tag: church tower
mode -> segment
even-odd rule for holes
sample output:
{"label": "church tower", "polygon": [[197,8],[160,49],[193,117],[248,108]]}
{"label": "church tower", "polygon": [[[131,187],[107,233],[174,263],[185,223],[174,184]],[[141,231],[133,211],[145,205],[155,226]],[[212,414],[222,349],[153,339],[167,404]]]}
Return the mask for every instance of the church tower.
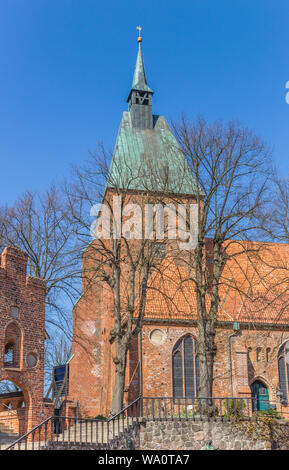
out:
{"label": "church tower", "polygon": [[[195,180],[183,154],[180,149],[177,142],[164,117],[153,113],[152,100],[154,91],[148,85],[145,71],[141,45],[142,39],[138,37],[138,49],[132,84],[127,100],[128,110],[123,112],[106,183],[105,201],[115,194],[123,193],[136,200],[145,201],[147,196],[159,202],[164,194],[167,199],[171,196],[178,196],[179,201],[187,203],[195,197]],[[79,401],[81,416],[95,417],[100,414],[105,416],[109,413],[114,382],[115,365],[113,361],[113,345],[109,340],[114,320],[112,292],[104,281],[96,281],[88,288],[85,280],[83,280],[82,295],[74,307],[73,318],[74,329],[73,351],[74,357],[70,365],[70,393],[75,403]],[[129,403],[139,392],[139,357],[135,342],[130,352],[128,360],[128,379],[126,383],[127,393],[125,398]],[[89,246],[83,257],[83,272],[93,271],[95,267],[87,255]],[[159,258],[163,259],[166,255],[165,243],[161,243]]]}
{"label": "church tower", "polygon": [[145,71],[141,47],[142,38],[139,36],[138,40],[139,46],[136,63],[131,90],[127,100],[131,117],[132,127],[136,129],[152,129],[153,127],[152,102],[153,90],[148,86]]}
{"label": "church tower", "polygon": [[164,116],[153,114],[152,98],[154,93],[147,82],[141,46],[142,38],[138,36],[138,51],[131,89],[127,100],[128,104],[128,111],[123,112],[107,182],[107,188],[113,188],[117,186],[120,189],[136,191],[144,191],[152,193],[174,194],[192,196],[195,192],[195,181],[191,171],[175,137],[170,129]]}

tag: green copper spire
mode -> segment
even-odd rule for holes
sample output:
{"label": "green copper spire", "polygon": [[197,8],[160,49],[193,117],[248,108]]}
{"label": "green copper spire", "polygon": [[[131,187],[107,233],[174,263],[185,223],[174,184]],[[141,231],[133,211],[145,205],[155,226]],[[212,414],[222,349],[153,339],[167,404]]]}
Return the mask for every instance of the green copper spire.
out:
{"label": "green copper spire", "polygon": [[141,46],[141,42],[139,42],[139,46],[136,63],[135,67],[133,80],[132,85],[132,90],[144,91],[153,93],[153,90],[148,86],[145,71],[142,53]]}
{"label": "green copper spire", "polygon": [[188,164],[177,142],[164,117],[152,114],[152,98],[153,92],[149,87],[147,83],[142,54],[141,45],[142,39],[139,34],[138,41],[139,45],[132,86],[128,99],[129,111],[123,113],[107,181],[107,187],[136,191],[149,191],[167,194],[169,193],[186,195],[196,194],[196,184]]}
{"label": "green copper spire", "polygon": [[[153,125],[152,108],[152,100],[153,90],[148,86],[145,71],[141,47],[142,38],[139,34],[138,41],[139,45],[136,63],[134,73],[132,87],[127,101],[129,105],[129,110],[131,118],[132,126],[139,129],[152,129]],[[142,27],[138,27],[139,31]]]}

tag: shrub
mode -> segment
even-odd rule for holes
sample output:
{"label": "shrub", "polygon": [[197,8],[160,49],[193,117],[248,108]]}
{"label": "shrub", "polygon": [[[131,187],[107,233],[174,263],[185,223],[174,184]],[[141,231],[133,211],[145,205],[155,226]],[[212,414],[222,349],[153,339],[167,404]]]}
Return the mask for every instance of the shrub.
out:
{"label": "shrub", "polygon": [[279,413],[278,413],[276,409],[270,408],[266,410],[263,410],[257,412],[258,417],[268,417],[277,419],[281,419],[281,417]]}
{"label": "shrub", "polygon": [[225,408],[226,410],[224,414],[224,417],[232,417],[237,419],[241,419],[243,417],[244,413],[243,414],[245,407],[246,409],[246,404],[245,400],[241,399],[230,399],[225,401]]}

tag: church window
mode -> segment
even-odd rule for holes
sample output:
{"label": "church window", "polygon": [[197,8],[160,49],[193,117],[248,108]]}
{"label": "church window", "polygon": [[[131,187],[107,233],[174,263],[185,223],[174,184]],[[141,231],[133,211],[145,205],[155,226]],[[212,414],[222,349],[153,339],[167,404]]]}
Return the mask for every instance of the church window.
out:
{"label": "church window", "polygon": [[5,367],[20,367],[21,342],[21,332],[18,326],[14,321],[7,326],[5,333],[5,337],[4,364]]}
{"label": "church window", "polygon": [[287,402],[288,400],[289,375],[289,341],[288,341],[284,344],[283,344],[279,350],[278,355],[278,362],[279,384],[279,388],[282,393],[282,401]]}
{"label": "church window", "polygon": [[192,336],[188,335],[179,340],[173,348],[172,366],[173,372],[173,394],[174,398],[193,398],[197,396],[197,391],[199,379],[199,368],[197,350],[197,342]]}
{"label": "church window", "polygon": [[262,360],[261,359],[262,348],[258,347],[256,350],[256,359],[258,362]]}
{"label": "church window", "polygon": [[13,343],[10,342],[5,345],[4,362],[4,366],[6,367],[10,367],[14,365],[14,351],[15,347]]}

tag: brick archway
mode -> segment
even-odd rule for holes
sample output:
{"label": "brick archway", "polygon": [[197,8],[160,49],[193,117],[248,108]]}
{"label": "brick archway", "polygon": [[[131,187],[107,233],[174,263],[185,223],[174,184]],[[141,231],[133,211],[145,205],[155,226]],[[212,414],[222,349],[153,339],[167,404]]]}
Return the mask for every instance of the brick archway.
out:
{"label": "brick archway", "polygon": [[[12,381],[9,373],[1,374],[0,384],[7,381],[21,389],[17,391],[6,392],[0,393],[0,423],[5,426],[8,432],[12,432],[19,435],[23,435],[30,429],[31,423],[31,419],[33,415],[33,405],[30,392],[29,391],[22,382],[14,378]],[[18,405],[24,401],[25,406],[20,406]]]}

